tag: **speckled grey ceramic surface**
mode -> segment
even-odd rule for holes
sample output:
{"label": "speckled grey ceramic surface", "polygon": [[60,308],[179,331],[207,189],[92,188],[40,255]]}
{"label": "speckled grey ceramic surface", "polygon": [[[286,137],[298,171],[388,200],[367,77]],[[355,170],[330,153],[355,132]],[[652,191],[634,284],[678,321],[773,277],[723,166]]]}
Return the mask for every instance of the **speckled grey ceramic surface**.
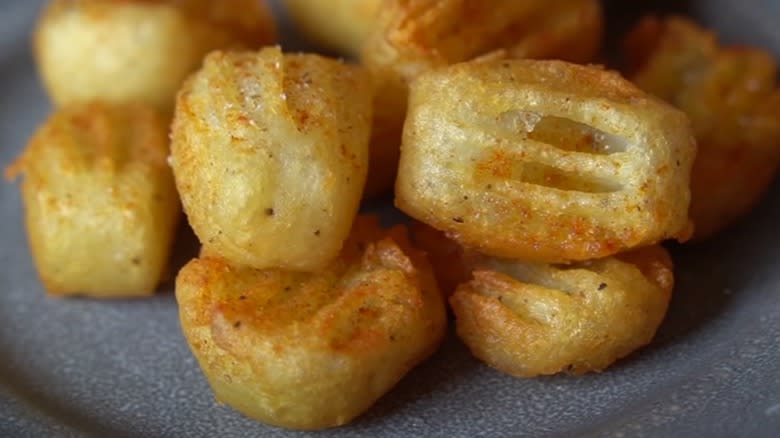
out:
{"label": "speckled grey ceramic surface", "polygon": [[[409,375],[368,413],[345,428],[316,434],[330,436],[623,436],[780,437],[780,247],[780,182],[753,214],[723,238],[695,248],[676,250],[678,286],[669,315],[653,345],[600,375],[516,380],[481,366],[451,334],[438,354]],[[21,218],[21,206],[16,186],[0,183],[0,437],[98,436],[189,437],[304,436],[256,423],[215,402],[181,334],[170,283],[154,298],[138,301],[59,300],[45,297],[31,262]],[[34,73],[29,50],[29,32],[39,1],[0,1],[0,163],[8,164],[22,148],[29,134],[50,110]],[[675,3],[721,31],[726,40],[761,44],[780,56],[780,1],[707,0]],[[624,27],[635,11],[654,2],[607,2],[617,13],[616,29]],[[195,252],[193,237],[182,231],[178,244],[177,267]]]}

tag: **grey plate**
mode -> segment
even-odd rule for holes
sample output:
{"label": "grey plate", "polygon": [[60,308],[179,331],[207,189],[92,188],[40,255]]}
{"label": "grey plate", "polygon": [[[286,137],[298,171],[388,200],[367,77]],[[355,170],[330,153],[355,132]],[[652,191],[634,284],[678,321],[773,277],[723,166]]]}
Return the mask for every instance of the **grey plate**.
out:
{"label": "grey plate", "polygon": [[[451,334],[438,354],[410,374],[368,413],[349,426],[317,436],[654,436],[761,437],[780,436],[780,254],[776,224],[780,222],[780,184],[776,184],[755,212],[727,235],[708,244],[676,251],[679,284],[667,319],[653,344],[605,373],[577,378],[559,376],[521,381],[500,374],[478,363]],[[38,281],[26,243],[16,186],[0,183],[0,427],[0,437],[83,436],[263,436],[276,437],[305,435],[264,426],[215,403],[208,387],[181,334],[170,283],[154,298],[137,301],[109,302],[46,298]],[[3,1],[0,5],[0,163],[8,164],[22,148],[29,135],[50,109],[35,76],[28,48],[29,30],[39,2]],[[780,54],[780,1],[688,1],[686,8],[706,23],[719,28],[727,40],[759,44]],[[179,238],[178,265],[194,254],[195,242],[186,231]],[[647,2],[609,2],[619,16],[627,17]]]}

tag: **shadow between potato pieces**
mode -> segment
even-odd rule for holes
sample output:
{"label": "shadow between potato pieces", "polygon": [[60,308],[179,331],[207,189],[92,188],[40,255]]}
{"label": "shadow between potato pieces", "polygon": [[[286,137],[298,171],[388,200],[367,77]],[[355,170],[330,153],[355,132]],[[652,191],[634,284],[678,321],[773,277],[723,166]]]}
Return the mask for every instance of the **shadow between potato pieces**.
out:
{"label": "shadow between potato pieces", "polygon": [[440,348],[427,360],[410,371],[403,379],[364,414],[356,419],[349,427],[359,432],[363,430],[367,433],[377,428],[381,424],[392,418],[399,418],[401,413],[410,418],[414,418],[415,403],[427,399],[439,397],[446,397],[446,393],[455,386],[465,384],[478,368],[488,366],[475,359],[454,332],[454,321],[449,317],[447,332]]}
{"label": "shadow between potato pieces", "polygon": [[173,241],[173,246],[166,270],[161,282],[157,289],[159,294],[163,291],[168,291],[173,292],[175,288],[175,280],[178,273],[190,260],[198,257],[200,249],[200,243],[194,232],[187,221],[186,217],[183,212]]}

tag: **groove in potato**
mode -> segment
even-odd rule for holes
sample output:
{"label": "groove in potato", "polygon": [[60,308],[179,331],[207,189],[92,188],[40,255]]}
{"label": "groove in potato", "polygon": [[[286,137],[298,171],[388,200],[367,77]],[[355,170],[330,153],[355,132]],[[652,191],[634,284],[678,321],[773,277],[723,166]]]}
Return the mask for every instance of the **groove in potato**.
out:
{"label": "groove in potato", "polygon": [[605,257],[630,248],[645,246],[673,236],[684,240],[688,232],[689,174],[696,150],[688,120],[683,113],[648,95],[613,72],[557,61],[507,60],[494,59],[460,64],[421,75],[412,85],[409,112],[405,125],[396,190],[396,205],[407,214],[442,231],[461,244],[490,255],[536,261],[557,262]]}
{"label": "groove in potato", "polygon": [[382,0],[284,0],[284,4],[297,30],[318,46],[348,55],[358,55],[366,37],[375,25],[377,12],[382,4]]}
{"label": "groove in potato", "polygon": [[319,272],[306,273],[272,269],[260,270],[232,265],[218,258],[204,257],[192,260],[177,276],[176,291],[183,331],[219,401],[229,404],[246,415],[274,425],[298,429],[318,429],[345,424],[365,411],[417,364],[429,356],[437,347],[444,334],[446,322],[444,303],[424,255],[410,248],[403,227],[382,231],[376,218],[359,217],[340,255]]}
{"label": "groove in potato", "polygon": [[660,246],[653,246],[607,258],[561,266],[528,263],[484,257],[477,265],[473,280],[460,286],[450,300],[456,318],[457,332],[476,357],[502,372],[519,377],[530,377],[564,372],[574,374],[601,371],[614,362],[650,342],[666,313],[673,288],[672,262],[667,252]]}
{"label": "groove in potato", "polygon": [[466,0],[389,0],[382,5],[373,30],[367,38],[361,53],[361,60],[373,74],[376,84],[375,113],[371,143],[371,160],[366,195],[376,196],[390,190],[396,174],[388,163],[397,163],[402,129],[407,107],[408,84],[421,73],[455,63],[473,59],[501,49],[502,56],[512,58],[558,58],[576,62],[589,62],[598,51],[601,43],[603,21],[600,4],[597,0],[567,0],[554,2],[503,0],[471,1]]}
{"label": "groove in potato", "polygon": [[679,108],[689,116],[697,139],[698,151],[691,178],[691,202],[690,213],[694,223],[694,239],[703,239],[713,235],[746,214],[759,201],[777,172],[780,161],[780,89],[777,84],[777,66],[771,55],[761,50],[745,47],[719,47],[714,35],[683,18],[673,17],[663,20],[649,16],[640,23],[625,40],[626,50],[633,72],[632,80],[640,87],[666,100]]}
{"label": "groove in potato", "polygon": [[368,166],[368,143],[371,115],[371,86],[369,78],[359,67],[313,55],[283,55],[279,48],[267,48],[257,52],[214,52],[205,59],[203,68],[186,83],[179,96],[172,131],[172,165],[185,212],[194,231],[209,254],[218,255],[234,263],[260,268],[275,267],[299,270],[316,270],[326,265],[339,251],[358,209]]}
{"label": "groove in potato", "polygon": [[95,99],[112,102],[143,101],[167,112],[173,108],[176,93],[185,77],[198,68],[204,55],[214,49],[239,46],[258,47],[274,41],[274,22],[265,0],[232,0],[222,1],[200,0],[128,0],[116,1],[94,0],[52,0],[44,10],[36,26],[34,41],[36,59],[42,80],[53,101],[58,105]]}
{"label": "groove in potato", "polygon": [[113,105],[90,103],[64,107],[55,113],[38,129],[20,158],[8,171],[8,177],[23,173],[22,196],[25,208],[25,221],[35,264],[46,289],[53,295],[87,295],[97,297],[124,297],[152,294],[166,268],[180,209],[172,173],[166,162],[168,154],[168,121],[148,107],[140,105]]}

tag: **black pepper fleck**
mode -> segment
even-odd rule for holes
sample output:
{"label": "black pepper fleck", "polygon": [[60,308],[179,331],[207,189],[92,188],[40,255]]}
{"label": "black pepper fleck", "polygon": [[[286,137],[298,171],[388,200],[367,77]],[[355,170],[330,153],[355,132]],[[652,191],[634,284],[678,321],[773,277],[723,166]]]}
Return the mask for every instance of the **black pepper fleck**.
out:
{"label": "black pepper fleck", "polygon": [[265,210],[265,214],[268,216],[273,216],[274,214],[275,213],[273,208],[266,208]]}
{"label": "black pepper fleck", "polygon": [[600,290],[600,291],[605,289],[606,287],[607,289],[607,284],[605,283],[601,283],[600,285],[599,283],[598,290]]}
{"label": "black pepper fleck", "polygon": [[461,217],[455,217],[451,219],[457,223],[464,223],[464,219]]}

